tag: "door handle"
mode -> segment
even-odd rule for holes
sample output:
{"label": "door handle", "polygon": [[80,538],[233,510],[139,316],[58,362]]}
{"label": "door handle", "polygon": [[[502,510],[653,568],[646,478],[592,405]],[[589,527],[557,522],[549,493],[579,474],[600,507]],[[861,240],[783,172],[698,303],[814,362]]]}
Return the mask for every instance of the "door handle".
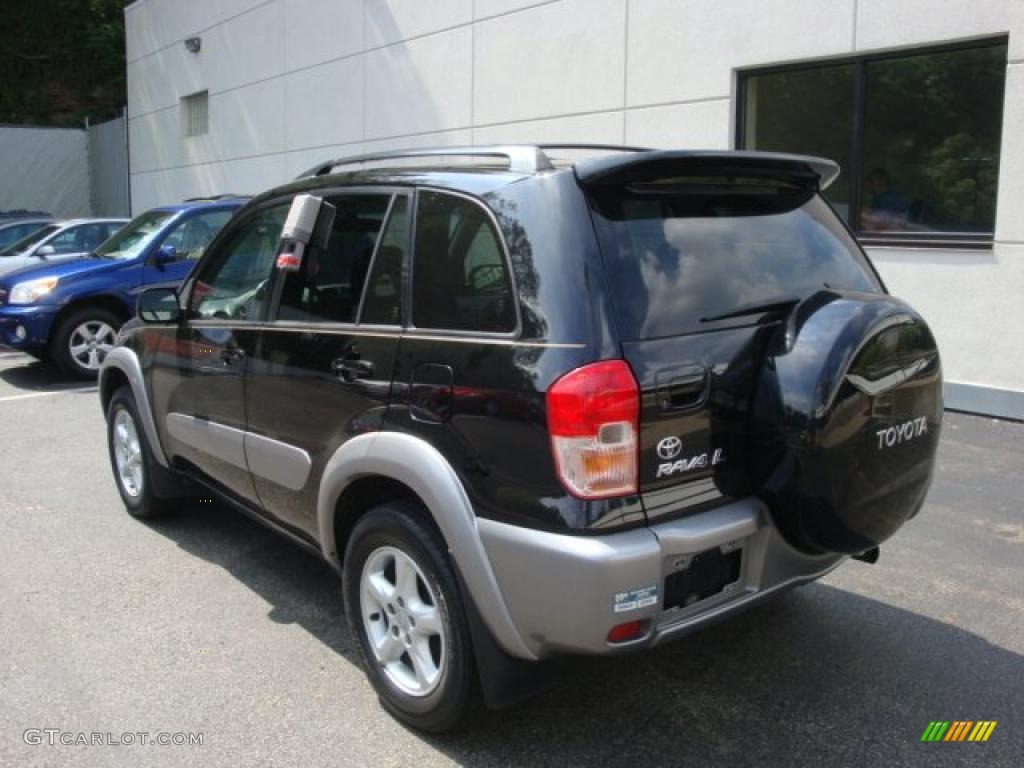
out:
{"label": "door handle", "polygon": [[659,388],[659,405],[661,409],[667,411],[687,409],[701,405],[707,396],[708,380],[708,372],[705,367],[697,365],[691,365],[672,371],[670,376]]}
{"label": "door handle", "polygon": [[220,351],[220,360],[226,365],[232,365],[244,359],[245,355],[244,350],[238,347],[226,347]]}
{"label": "door handle", "polygon": [[365,378],[373,375],[374,370],[374,366],[372,362],[354,357],[342,357],[333,361],[331,365],[333,371],[335,375],[344,380],[350,382],[360,378]]}

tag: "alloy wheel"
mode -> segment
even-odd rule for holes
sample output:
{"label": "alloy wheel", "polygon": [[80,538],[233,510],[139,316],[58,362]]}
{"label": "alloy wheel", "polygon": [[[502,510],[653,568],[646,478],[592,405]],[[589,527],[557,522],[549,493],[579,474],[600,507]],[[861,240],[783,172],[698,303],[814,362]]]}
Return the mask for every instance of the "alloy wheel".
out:
{"label": "alloy wheel", "polygon": [[91,371],[98,371],[107,354],[113,349],[117,332],[112,326],[105,322],[97,320],[88,320],[75,327],[68,339],[68,349],[71,358],[77,366],[84,370]]}
{"label": "alloy wheel", "polygon": [[374,550],[367,559],[362,570],[360,589],[363,626],[375,658],[389,681],[405,694],[418,697],[426,696],[437,688],[443,678],[447,641],[438,599],[419,566],[408,554],[394,547],[386,546]]}
{"label": "alloy wheel", "polygon": [[133,417],[128,411],[122,408],[116,414],[111,436],[118,480],[125,494],[132,498],[137,498],[142,494],[144,480],[142,447]]}

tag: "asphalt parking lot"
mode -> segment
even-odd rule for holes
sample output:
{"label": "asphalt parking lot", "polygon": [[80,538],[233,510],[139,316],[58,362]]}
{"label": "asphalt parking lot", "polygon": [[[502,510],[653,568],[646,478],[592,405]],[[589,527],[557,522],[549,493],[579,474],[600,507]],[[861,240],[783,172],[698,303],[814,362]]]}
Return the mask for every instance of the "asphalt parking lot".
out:
{"label": "asphalt parking lot", "polygon": [[[925,510],[884,547],[877,566],[850,562],[823,580],[701,633],[639,657],[572,661],[559,688],[512,710],[484,715],[474,731],[442,739],[407,731],[382,712],[358,668],[354,644],[344,627],[339,585],[329,568],[248,519],[213,504],[194,503],[172,519],[146,525],[125,514],[110,476],[102,420],[94,388],[59,381],[51,370],[22,356],[0,355],[0,766],[71,765],[391,766],[762,765],[1024,765],[1024,426],[952,413],[946,417],[937,478]],[[27,728],[93,733],[203,733],[201,745],[26,745]],[[988,743],[920,743],[922,732],[931,720],[998,720]]]}

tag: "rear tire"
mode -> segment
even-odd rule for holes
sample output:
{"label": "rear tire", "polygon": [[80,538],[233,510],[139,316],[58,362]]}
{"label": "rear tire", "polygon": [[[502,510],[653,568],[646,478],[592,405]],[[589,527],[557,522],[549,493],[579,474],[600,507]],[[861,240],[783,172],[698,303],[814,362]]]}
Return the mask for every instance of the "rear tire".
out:
{"label": "rear tire", "polygon": [[366,674],[387,711],[401,721],[420,730],[438,733],[464,726],[479,696],[472,642],[463,601],[443,540],[433,526],[424,522],[424,509],[410,502],[388,502],[369,511],[358,521],[349,540],[344,559],[343,588],[347,618],[352,635],[357,638]]}
{"label": "rear tire", "polygon": [[122,324],[122,320],[110,310],[97,306],[87,306],[72,312],[63,319],[51,341],[50,356],[55,365],[66,375],[82,379],[96,379],[100,366],[107,353],[113,349],[117,332]]}
{"label": "rear tire", "polygon": [[129,514],[136,518],[147,519],[165,514],[180,504],[180,497],[168,497],[156,494],[157,483],[163,488],[181,487],[183,495],[185,490],[180,482],[171,473],[156,462],[140,421],[133,393],[129,386],[121,386],[112,396],[107,409],[107,436],[108,448],[115,484]]}

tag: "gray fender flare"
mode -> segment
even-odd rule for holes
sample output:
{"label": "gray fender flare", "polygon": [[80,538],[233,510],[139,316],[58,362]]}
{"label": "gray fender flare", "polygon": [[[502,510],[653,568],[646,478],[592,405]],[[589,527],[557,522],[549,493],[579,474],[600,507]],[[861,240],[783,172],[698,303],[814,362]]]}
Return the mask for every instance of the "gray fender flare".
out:
{"label": "gray fender flare", "polygon": [[99,388],[102,393],[107,378],[111,375],[111,370],[116,369],[125,374],[132,389],[142,426],[155,459],[163,467],[168,468],[168,462],[162,449],[145,385],[141,366],[135,353],[127,347],[117,347],[107,354],[102,364],[99,376]]}
{"label": "gray fender flare", "polygon": [[327,463],[319,485],[318,512],[319,537],[325,558],[340,570],[342,560],[334,544],[334,524],[337,501],[347,486],[361,476],[378,475],[394,479],[409,487],[423,501],[441,532],[479,613],[502,648],[513,657],[536,661],[536,655],[527,647],[512,620],[479,534],[476,516],[462,484],[446,459],[432,446],[422,439],[402,433],[385,431],[364,434],[347,441],[338,449]]}

